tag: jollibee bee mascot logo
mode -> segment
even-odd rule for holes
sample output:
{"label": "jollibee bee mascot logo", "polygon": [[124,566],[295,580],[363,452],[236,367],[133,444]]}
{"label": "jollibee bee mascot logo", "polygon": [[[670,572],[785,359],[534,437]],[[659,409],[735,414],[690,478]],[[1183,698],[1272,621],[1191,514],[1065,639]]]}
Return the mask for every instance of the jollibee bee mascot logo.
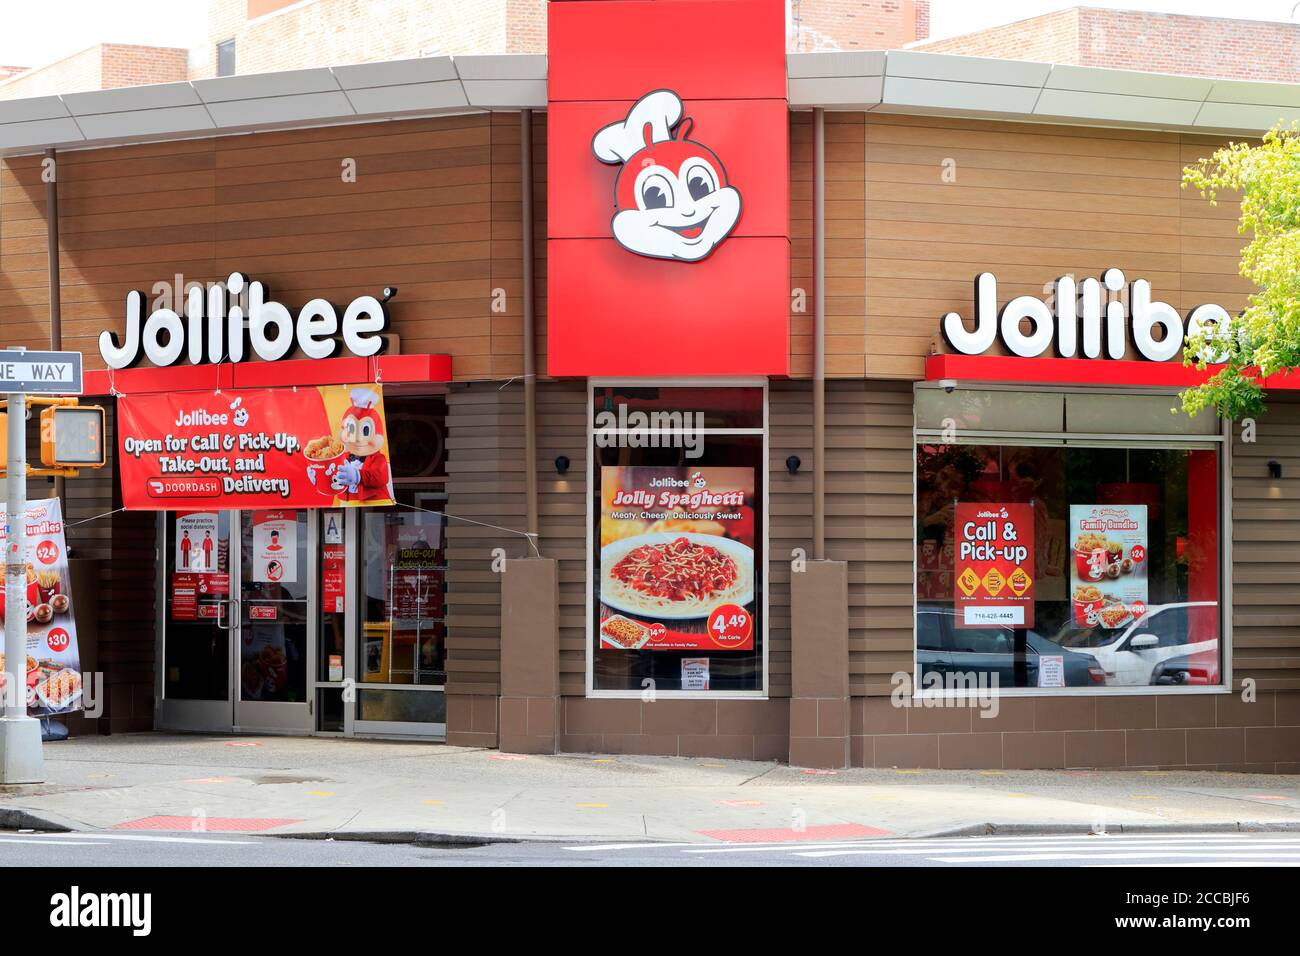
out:
{"label": "jollibee bee mascot logo", "polygon": [[361,501],[393,498],[391,471],[384,451],[385,441],[383,421],[378,409],[379,397],[376,392],[366,389],[355,389],[350,394],[351,404],[343,414],[338,436],[347,456],[339,465],[332,481],[332,487],[340,499],[347,501]]}
{"label": "jollibee bee mascot logo", "polygon": [[642,96],[623,120],[598,130],[591,145],[596,158],[609,165],[622,164],[615,187],[615,212],[611,221],[613,236],[625,249],[645,257],[695,262],[706,258],[735,228],[741,213],[741,194],[729,184],[723,163],[709,147],[688,138],[694,122],[685,116],[681,97],[669,90],[657,90]]}

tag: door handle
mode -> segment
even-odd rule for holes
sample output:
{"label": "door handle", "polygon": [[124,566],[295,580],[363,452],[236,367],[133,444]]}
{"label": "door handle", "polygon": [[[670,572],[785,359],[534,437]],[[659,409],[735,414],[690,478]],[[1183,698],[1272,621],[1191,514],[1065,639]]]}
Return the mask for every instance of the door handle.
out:
{"label": "door handle", "polygon": [[[224,631],[230,632],[234,630],[238,624],[239,606],[239,599],[229,598],[218,602],[219,606],[223,604],[229,609],[229,615],[218,616],[217,626]],[[228,623],[223,624],[222,622],[222,617],[227,617]]]}

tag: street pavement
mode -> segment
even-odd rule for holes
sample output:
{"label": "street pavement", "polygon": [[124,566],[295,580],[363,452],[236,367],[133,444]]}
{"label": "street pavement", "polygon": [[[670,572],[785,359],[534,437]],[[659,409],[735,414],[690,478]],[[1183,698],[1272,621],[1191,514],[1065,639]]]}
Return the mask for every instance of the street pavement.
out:
{"label": "street pavement", "polygon": [[252,835],[192,834],[144,834],[100,831],[74,834],[0,833],[0,864],[49,868],[100,867],[432,866],[481,867],[516,866],[577,867],[639,866],[668,867],[992,867],[1255,867],[1300,866],[1300,835],[1255,833],[984,837],[756,844],[684,843],[578,843],[542,841],[469,845],[455,847],[334,840],[305,840]]}
{"label": "street pavement", "polygon": [[0,827],[48,829],[62,825],[79,833],[343,835],[430,840],[459,837],[491,842],[543,838],[610,843],[741,844],[801,844],[960,834],[1084,836],[1092,831],[1131,835],[1167,832],[1230,834],[1255,829],[1300,835],[1300,777],[1209,772],[965,771],[855,770],[812,772],[770,762],[601,755],[515,756],[495,751],[416,743],[314,738],[144,734],[82,738],[46,745],[47,782],[37,786],[0,788]]}

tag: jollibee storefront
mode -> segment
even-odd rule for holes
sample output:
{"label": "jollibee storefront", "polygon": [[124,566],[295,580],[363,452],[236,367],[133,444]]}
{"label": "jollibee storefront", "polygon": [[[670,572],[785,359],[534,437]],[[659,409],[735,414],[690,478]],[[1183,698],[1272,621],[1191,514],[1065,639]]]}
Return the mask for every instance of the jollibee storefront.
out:
{"label": "jollibee storefront", "polygon": [[[566,1],[549,4],[549,56],[437,58],[195,84],[195,97],[222,98],[230,129],[194,129],[139,90],[75,102],[143,131],[124,144],[61,139],[1,118],[0,317],[31,344],[51,337],[46,288],[59,287],[61,345],[86,353],[88,390],[108,409],[115,447],[111,470],[65,485],[69,546],[103,613],[81,642],[109,683],[106,715],[74,732],[160,729],[408,737],[527,753],[602,752],[781,760],[812,767],[1296,769],[1300,764],[1300,661],[1295,646],[1300,405],[1289,377],[1267,381],[1269,412],[1250,424],[1181,414],[1176,394],[1202,374],[1181,365],[1182,337],[1245,306],[1234,203],[1214,207],[1179,189],[1180,170],[1228,139],[1263,131],[1180,119],[1191,82],[1205,103],[1287,102],[1294,88],[1162,76],[1141,117],[1117,115],[1112,97],[1153,89],[1149,75],[907,52],[785,54],[783,5],[769,0]],[[48,258],[41,150],[58,151],[58,257]],[[708,55],[649,42],[686,4]],[[338,117],[296,98],[339,89]]]}

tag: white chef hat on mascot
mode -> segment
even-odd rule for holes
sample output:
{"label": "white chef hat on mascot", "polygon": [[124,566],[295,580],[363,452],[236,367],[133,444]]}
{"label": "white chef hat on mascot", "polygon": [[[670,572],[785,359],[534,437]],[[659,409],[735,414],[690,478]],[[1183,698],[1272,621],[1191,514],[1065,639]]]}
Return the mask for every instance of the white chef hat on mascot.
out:
{"label": "white chef hat on mascot", "polygon": [[358,421],[368,418],[373,422],[375,434],[384,435],[383,420],[378,411],[379,397],[378,393],[370,389],[358,388],[352,390],[350,394],[351,406],[345,414],[353,415]]}
{"label": "white chef hat on mascot", "polygon": [[[636,153],[652,143],[666,142],[672,138],[672,129],[682,120],[683,104],[677,94],[669,90],[657,90],[642,97],[632,108],[624,121],[613,123],[601,129],[593,139],[593,150],[598,159],[609,164],[626,162]],[[647,126],[650,131],[649,144],[646,135]]]}

